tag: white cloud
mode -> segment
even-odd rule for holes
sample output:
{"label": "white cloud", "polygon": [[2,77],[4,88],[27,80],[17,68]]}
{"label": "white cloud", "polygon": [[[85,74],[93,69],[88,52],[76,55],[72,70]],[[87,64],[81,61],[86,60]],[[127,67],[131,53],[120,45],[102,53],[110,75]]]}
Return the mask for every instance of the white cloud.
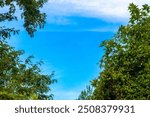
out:
{"label": "white cloud", "polygon": [[114,20],[123,20],[128,18],[129,17],[128,10],[128,5],[133,2],[138,5],[141,6],[142,4],[149,3],[149,0],[49,0],[48,4],[45,6],[44,11],[46,11],[48,16],[52,17],[57,16],[66,16],[75,15],[87,17],[92,17],[99,18],[108,19],[117,18]]}
{"label": "white cloud", "polygon": [[88,31],[93,32],[91,31],[96,32],[116,32],[117,31],[119,27],[113,27],[109,26],[111,27],[103,27],[90,29],[86,29],[85,31]]}
{"label": "white cloud", "polygon": [[[148,0],[48,0],[48,3],[46,3],[43,9],[43,11],[47,13],[48,17],[48,21],[53,23],[57,23],[66,24],[70,22],[66,19],[62,17],[65,16],[70,16],[74,15],[88,17],[92,17],[104,19],[106,20],[113,19],[116,21],[120,21],[125,20],[129,17],[128,8],[129,3],[133,3],[132,2],[140,6],[146,3],[150,5],[150,1]],[[8,7],[5,7],[0,9],[0,13],[2,13],[8,11]],[[20,11],[17,7],[17,11],[16,15],[19,16],[20,16]],[[60,17],[58,19],[58,16],[62,16]],[[20,17],[19,18],[20,20]]]}
{"label": "white cloud", "polygon": [[[103,20],[115,23],[121,22],[125,23],[127,22],[129,17],[128,8],[129,3],[135,2],[134,3],[140,6],[143,4],[148,3],[150,4],[150,0],[48,0],[48,4],[47,2],[42,9],[43,12],[46,12],[47,16],[47,23],[59,25],[74,25],[74,26],[78,25],[78,21],[77,21],[73,19],[68,19],[71,18],[67,16],[70,16],[85,17],[102,19]],[[20,29],[21,26],[23,28],[20,30],[24,30],[24,28],[22,26],[23,22],[17,23],[17,25],[13,22],[11,25],[9,22],[9,26],[14,26]],[[20,14],[21,12],[18,7],[17,7],[15,15],[17,16],[19,21],[22,21],[20,17]],[[96,30],[103,31],[110,29],[108,26],[105,30],[100,28],[89,29],[92,31]],[[8,11],[8,7],[5,7],[0,9],[0,13],[2,13]]]}

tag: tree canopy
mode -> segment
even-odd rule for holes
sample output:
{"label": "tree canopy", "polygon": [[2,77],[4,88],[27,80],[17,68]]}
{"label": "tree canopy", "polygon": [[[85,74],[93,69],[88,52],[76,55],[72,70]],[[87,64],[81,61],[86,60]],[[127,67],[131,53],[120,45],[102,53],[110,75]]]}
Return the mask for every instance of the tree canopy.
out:
{"label": "tree canopy", "polygon": [[7,42],[5,40],[1,40],[3,41],[0,41],[0,99],[52,99],[53,96],[50,94],[46,94],[51,90],[49,86],[55,82],[57,80],[53,79],[52,80],[53,74],[53,72],[51,75],[47,75],[43,74],[42,73],[40,66],[42,65],[42,62],[33,63],[32,60],[32,56],[30,56],[23,61],[20,58],[20,57],[24,52],[20,50],[18,51],[16,51],[13,47],[9,46]]}
{"label": "tree canopy", "polygon": [[100,66],[102,70],[98,78],[92,81],[92,85],[93,85],[95,89],[93,93],[92,98],[97,100],[102,99],[116,100],[121,99],[150,99],[150,7],[146,4],[141,7],[143,8],[137,8],[139,7],[134,4],[133,3],[129,5],[130,16],[130,20],[126,26],[121,26],[118,31],[117,33],[112,39],[108,40],[102,42],[101,46],[104,47],[105,52],[100,62]]}
{"label": "tree canopy", "polygon": [[[23,25],[26,30],[31,37],[35,34],[34,33],[37,29],[39,26],[40,28],[44,27],[46,15],[45,13],[41,13],[40,8],[42,8],[45,2],[46,4],[47,0],[1,0],[0,3],[0,5],[1,9],[5,7],[8,7],[8,11],[3,12],[5,13],[0,13],[0,22],[9,21],[17,20],[17,19],[16,15],[15,17],[16,7],[20,9],[21,13],[21,17],[24,21],[24,23]],[[12,32],[15,33],[18,31],[13,28],[7,28],[4,26],[0,26],[0,36],[2,36],[9,37]]]}
{"label": "tree canopy", "polygon": [[[44,100],[53,98],[53,95],[48,91],[51,91],[50,87],[51,83],[52,85],[56,80],[52,78],[54,74],[53,72],[49,75],[43,74],[41,68],[42,63],[41,61],[36,63],[32,61],[32,56],[30,56],[23,61],[20,56],[24,54],[25,53],[21,50],[15,50],[15,48],[10,46],[7,41],[7,39],[11,37],[11,34],[15,34],[19,31],[13,27],[9,28],[5,26],[0,26],[0,99],[31,99],[44,99]],[[26,30],[31,37],[35,34],[34,33],[38,27],[42,28],[43,27],[45,22],[46,14],[40,12],[40,9],[47,0],[0,0],[0,5],[1,9],[5,7],[9,8],[8,11],[4,11],[4,13],[0,13],[0,22],[10,21],[17,20],[17,19],[16,15],[15,17],[16,7],[19,7],[22,12],[21,17],[24,21],[24,25],[23,25]]]}
{"label": "tree canopy", "polygon": [[86,89],[82,91],[81,91],[80,95],[79,95],[77,100],[91,100],[92,98],[93,88],[89,85],[90,86],[86,86]]}

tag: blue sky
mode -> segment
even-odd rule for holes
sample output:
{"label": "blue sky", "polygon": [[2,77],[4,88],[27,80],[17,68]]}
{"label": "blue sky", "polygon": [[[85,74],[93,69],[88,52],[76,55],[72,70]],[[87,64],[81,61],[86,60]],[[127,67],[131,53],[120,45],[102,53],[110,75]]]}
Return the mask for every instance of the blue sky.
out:
{"label": "blue sky", "polygon": [[[98,47],[102,40],[109,39],[114,35],[121,24],[125,24],[128,22],[129,16],[127,8],[129,3],[134,2],[140,6],[144,3],[148,3],[148,0],[138,1],[140,0],[106,0],[108,1],[100,0],[90,0],[92,1],[84,0],[49,0],[47,4],[41,10],[47,14],[47,22],[44,29],[38,30],[35,34],[34,38],[30,38],[27,33],[22,26],[22,19],[17,22],[10,23],[9,26],[14,26],[17,28],[21,29],[20,34],[15,36],[10,40],[10,44],[16,47],[16,49],[20,49],[25,50],[25,54],[23,58],[34,54],[36,62],[37,61],[42,59],[45,63],[42,68],[44,73],[49,74],[53,71],[55,71],[55,77],[58,81],[58,83],[51,86],[54,99],[60,100],[69,99],[76,99],[82,90],[89,84],[91,80],[97,77],[100,71],[99,65],[98,63],[103,54],[103,49]],[[20,11],[15,14],[18,16],[20,15]]]}

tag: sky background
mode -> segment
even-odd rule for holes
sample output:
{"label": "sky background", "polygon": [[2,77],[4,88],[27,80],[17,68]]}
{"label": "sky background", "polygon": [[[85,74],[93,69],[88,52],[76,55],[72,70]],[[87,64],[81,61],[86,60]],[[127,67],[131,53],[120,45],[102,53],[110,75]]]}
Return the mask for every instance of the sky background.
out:
{"label": "sky background", "polygon": [[[111,39],[118,29],[120,25],[126,25],[129,19],[128,7],[129,3],[133,2],[141,7],[141,5],[145,3],[149,3],[149,0],[48,0],[48,1],[41,10],[47,14],[46,24],[44,29],[38,30],[35,34],[34,38],[30,38],[27,33],[22,26],[23,22],[20,17],[17,22],[11,22],[8,24],[4,24],[10,27],[15,27],[20,29],[20,34],[12,37],[9,42],[13,46],[17,49],[25,50],[25,54],[22,59],[30,55],[34,55],[35,57],[34,61],[43,60],[45,64],[42,67],[43,73],[47,74],[51,74],[52,71],[56,71],[54,77],[59,82],[51,86],[52,92],[50,92],[54,94],[54,99],[59,100],[69,100],[77,98],[81,91],[85,89],[86,85],[89,85],[91,80],[97,78],[100,71],[99,64],[98,64],[104,52],[102,48],[99,48],[100,43],[104,40]],[[16,14],[19,18],[20,12],[18,9]],[[6,8],[0,11],[0,12],[4,12],[8,10]]]}

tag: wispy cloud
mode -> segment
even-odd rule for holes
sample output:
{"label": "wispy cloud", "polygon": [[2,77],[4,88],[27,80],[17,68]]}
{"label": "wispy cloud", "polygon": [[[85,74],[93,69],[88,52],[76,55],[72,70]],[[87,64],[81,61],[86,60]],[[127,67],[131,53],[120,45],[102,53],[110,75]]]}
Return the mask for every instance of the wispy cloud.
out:
{"label": "wispy cloud", "polygon": [[91,1],[87,0],[49,0],[48,4],[44,7],[44,11],[47,11],[48,16],[52,17],[57,16],[68,16],[75,15],[87,17],[92,17],[104,19],[111,19],[111,21],[113,21],[112,18],[115,18],[115,21],[121,21],[128,18],[129,17],[128,8],[129,3],[133,3],[132,2],[140,6],[143,4],[148,3],[149,3],[149,0],[89,0]]}
{"label": "wispy cloud", "polygon": [[[95,31],[104,32],[108,31],[115,32],[120,24],[128,22],[129,14],[128,9],[129,3],[134,3],[140,6],[146,3],[150,4],[149,0],[48,0],[48,1],[41,10],[47,14],[47,26],[43,31],[47,30],[50,31],[64,31],[68,30],[79,31]],[[21,12],[18,7],[17,7],[15,15],[18,17],[19,22],[15,22],[9,23],[9,25],[8,26],[6,21],[7,26],[15,27],[18,29],[24,30],[23,26],[23,20],[21,20],[20,15]],[[118,25],[114,29],[111,24],[109,26],[105,25],[102,26],[101,24],[105,24],[108,22],[111,23]],[[95,21],[94,19],[97,19],[102,21],[102,20],[106,22],[106,23],[102,23],[98,25]],[[5,7],[0,9],[0,13],[5,12],[9,9]],[[91,19],[89,20],[91,21],[87,20],[88,22],[83,21],[82,19]],[[89,27],[87,26],[91,26],[91,22],[93,27]],[[85,24],[87,25],[82,25]]]}
{"label": "wispy cloud", "polygon": [[[64,25],[69,23],[69,20],[65,17],[68,16],[74,16],[89,17],[98,18],[111,21],[112,22],[121,22],[127,20],[128,16],[129,18],[128,8],[129,4],[133,2],[134,3],[140,6],[146,3],[149,4],[150,4],[149,0],[48,0],[48,4],[47,2],[42,9],[43,12],[46,12],[47,16],[48,14],[48,18],[47,20],[49,23],[64,24]],[[2,13],[8,11],[8,7],[5,7],[0,9],[0,13]],[[20,12],[21,12],[17,6],[16,13],[17,14],[15,15],[20,16]],[[115,20],[111,20],[114,19],[115,17]],[[19,18],[20,20],[20,17]]]}

